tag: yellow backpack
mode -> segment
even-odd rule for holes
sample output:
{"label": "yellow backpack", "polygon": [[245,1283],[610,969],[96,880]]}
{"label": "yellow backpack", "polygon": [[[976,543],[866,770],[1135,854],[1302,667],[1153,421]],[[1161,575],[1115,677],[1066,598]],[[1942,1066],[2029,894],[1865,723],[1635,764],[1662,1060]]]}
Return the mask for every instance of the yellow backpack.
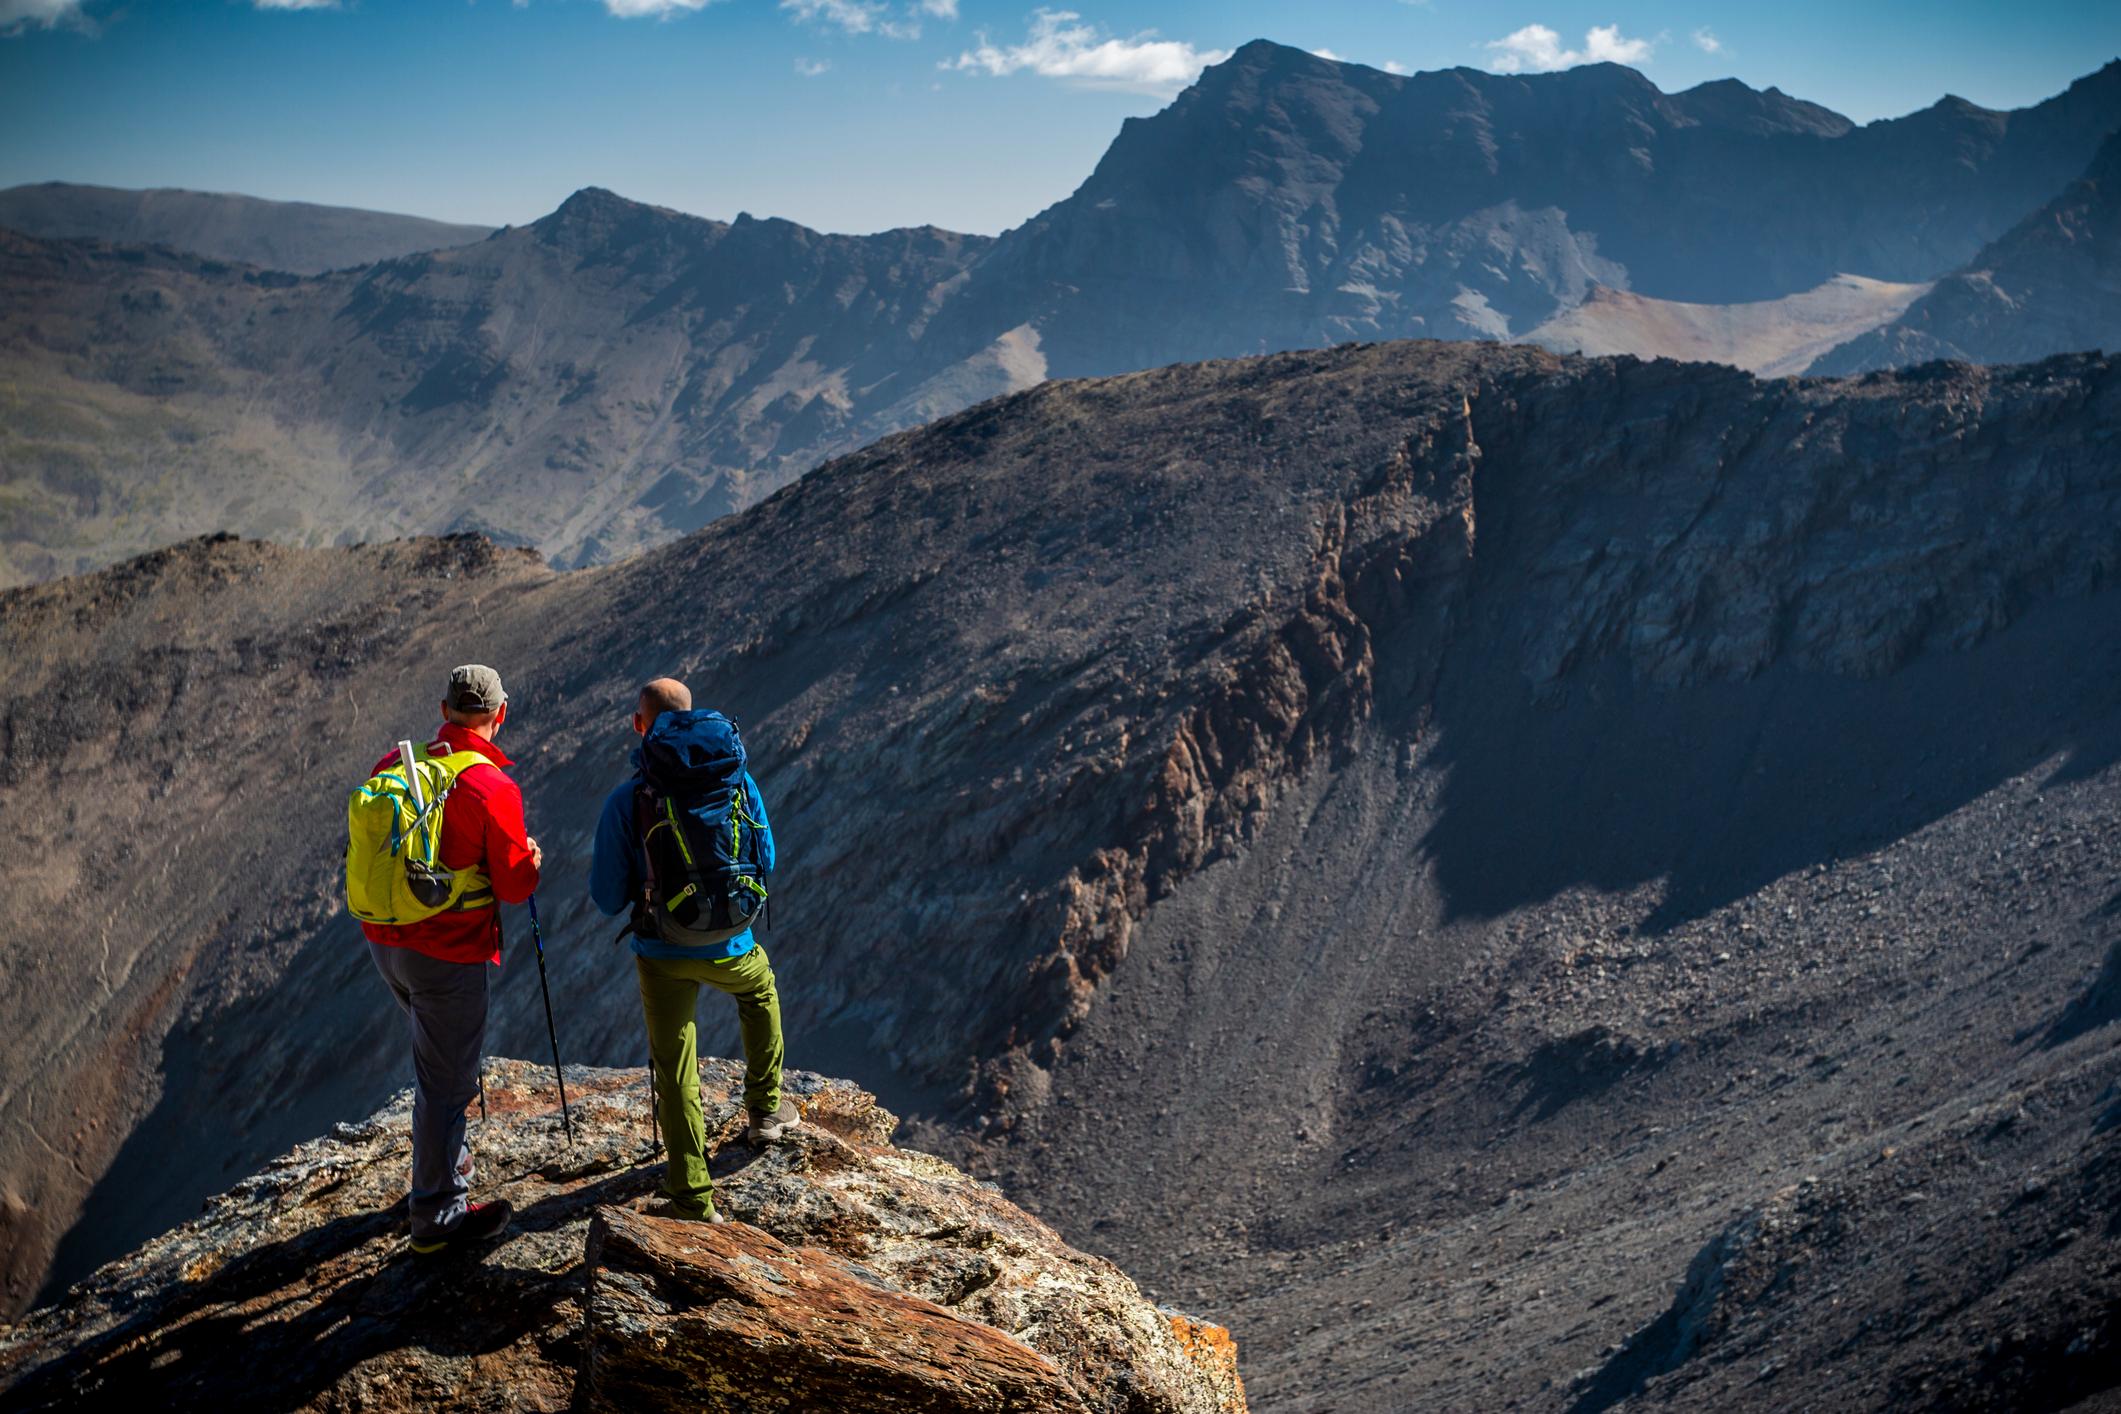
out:
{"label": "yellow backpack", "polygon": [[449,910],[490,907],[495,903],[488,877],[478,868],[448,870],[438,856],[445,802],[463,771],[487,759],[476,751],[448,751],[445,741],[417,748],[403,740],[394,763],[353,790],[348,807],[349,835],[346,859],[346,894],[349,913],[363,922],[391,925],[410,924]]}

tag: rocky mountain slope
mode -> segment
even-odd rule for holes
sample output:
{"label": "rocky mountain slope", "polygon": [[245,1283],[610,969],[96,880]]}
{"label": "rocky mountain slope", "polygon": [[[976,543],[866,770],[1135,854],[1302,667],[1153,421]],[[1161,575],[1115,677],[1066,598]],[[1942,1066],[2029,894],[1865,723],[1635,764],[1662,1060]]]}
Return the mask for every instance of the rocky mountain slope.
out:
{"label": "rocky mountain slope", "polygon": [[926,384],[912,374],[918,331],[983,239],[927,230],[832,238],[780,221],[708,222],[585,190],[544,220],[481,242],[303,282],[169,252],[0,235],[0,392],[7,416],[0,424],[0,550],[20,580],[229,526],[292,543],[342,543],[406,532],[484,530],[508,542],[537,543],[562,564],[602,558],[707,522],[881,427],[910,424],[1038,376],[1007,349]]}
{"label": "rocky mountain slope", "polygon": [[[2042,104],[2007,114],[1949,99],[1909,117],[1858,127],[1818,106],[1730,81],[1665,95],[1640,74],[1608,64],[1531,77],[1453,70],[1399,77],[1260,41],[1245,47],[1152,118],[1129,122],[1079,191],[996,241],[924,228],[845,238],[770,220],[704,221],[586,189],[542,221],[472,244],[303,281],[168,251],[0,236],[0,583],[46,578],[220,529],[307,545],[466,529],[537,547],[559,566],[602,562],[747,506],[828,457],[1038,380],[1383,337],[1512,338],[1547,324],[1601,287],[1668,303],[1753,304],[1736,325],[1839,276],[1905,284],[1955,268],[2069,183],[2121,119],[2121,64],[2110,65]],[[1764,367],[1806,343],[1787,326],[1848,317],[1820,297],[1771,315],[1774,349],[1755,360],[1759,330],[1732,332],[1729,356]],[[1633,321],[1644,338],[1598,348],[1719,357],[1698,316]]]}
{"label": "rocky mountain slope", "polygon": [[2006,115],[1951,98],[1911,116],[1859,126],[1817,105],[1726,80],[1667,95],[1638,72],[1606,63],[1545,75],[1497,75],[1467,68],[1398,76],[1258,41],[1207,72],[1160,115],[1128,123],[1082,189],[998,242],[953,313],[983,314],[992,333],[1029,319],[1056,376],[1379,337],[1505,338],[1532,329],[1603,285],[1666,300],[1721,304],[1779,299],[1845,275],[1917,283],[1954,267],[2066,184],[2121,119],[2121,61],[2042,104]]}
{"label": "rocky mountain slope", "polygon": [[449,223],[393,213],[175,189],[133,190],[60,182],[0,188],[0,227],[45,239],[86,239],[126,245],[161,246],[215,260],[308,275],[479,241],[493,233],[491,227]]}
{"label": "rocky mountain slope", "polygon": [[1821,354],[1894,319],[1931,288],[1926,284],[1899,284],[1844,275],[1811,290],[1774,300],[1721,305],[1662,300],[1602,286],[1594,288],[1583,301],[1524,334],[1523,341],[1556,351],[1598,356],[1624,354],[1726,364],[1768,377],[1802,374]]}
{"label": "rocky mountain slope", "polygon": [[[2112,1156],[2121,678],[2112,581],[2121,557],[2121,371],[2101,357],[1813,383],[1481,344],[1395,344],[1046,384],[835,461],[754,508],[624,564],[564,576],[475,538],[317,551],[207,541],[0,599],[0,808],[16,833],[0,916],[37,923],[8,935],[0,1033],[22,1039],[0,1106],[13,1300],[26,1302],[48,1269],[69,1280],[183,1217],[197,1199],[400,1083],[403,1041],[336,898],[343,793],[387,742],[424,722],[450,662],[496,662],[517,696],[508,734],[551,871],[542,902],[562,1044],[586,1062],[639,1060],[631,974],[581,893],[593,808],[624,767],[633,684],[674,670],[742,720],[786,850],[772,933],[795,1064],[856,1076],[917,1118],[913,1131],[1171,1296],[1230,1313],[1263,1408],[1583,1407],[1725,1387],[1732,1405],[1899,1405],[1931,1382],[2010,1406],[2013,1371],[2077,1344],[2100,1357],[2055,1376],[2083,1395],[2111,1362],[2117,1238],[2098,1213]],[[497,984],[495,1046],[537,1054],[544,1020],[519,939]],[[734,1022],[707,1008],[707,1046],[728,1052]]]}
{"label": "rocky mountain slope", "polygon": [[2121,129],[2104,142],[2081,177],[1890,322],[1823,355],[1812,368],[1817,373],[1849,373],[1947,358],[1989,363],[2028,361],[2066,351],[2121,348]]}
{"label": "rocky mountain slope", "polygon": [[150,1395],[160,1409],[761,1411],[836,1408],[932,1414],[1010,1409],[1068,1414],[1244,1414],[1246,1403],[1226,1331],[1151,1303],[1111,1264],[1067,1248],[1050,1228],[944,1162],[890,1145],[895,1119],[858,1087],[799,1072],[789,1082],[808,1127],[762,1153],[742,1143],[741,1066],[709,1059],[701,1075],[720,1205],[733,1219],[721,1228],[641,1215],[628,1206],[655,1195],[661,1164],[644,1130],[647,1072],[569,1069],[573,1142],[564,1141],[552,1072],[501,1059],[482,1075],[486,1109],[469,1136],[488,1191],[511,1199],[519,1215],[509,1236],[481,1252],[423,1262],[407,1249],[402,1209],[410,1146],[410,1090],[374,1117],[299,1146],[209,1202],[203,1215],[92,1275],[61,1303],[0,1331],[0,1388],[10,1409],[76,1409]]}

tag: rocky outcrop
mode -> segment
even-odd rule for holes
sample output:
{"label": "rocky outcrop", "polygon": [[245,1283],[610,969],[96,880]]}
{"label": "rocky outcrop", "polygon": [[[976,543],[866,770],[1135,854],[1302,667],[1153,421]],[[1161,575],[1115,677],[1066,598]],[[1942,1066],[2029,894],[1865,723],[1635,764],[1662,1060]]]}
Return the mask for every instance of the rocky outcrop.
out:
{"label": "rocky outcrop", "polygon": [[1189,1317],[1152,1306],[1113,1265],[1070,1249],[1045,1225],[942,1161],[890,1145],[894,1118],[854,1085],[796,1072],[787,1081],[807,1123],[790,1141],[756,1153],[741,1143],[740,1066],[702,1061],[719,1204],[735,1221],[717,1228],[640,1215],[614,1206],[653,1192],[661,1176],[645,1126],[645,1073],[570,1067],[575,1142],[565,1143],[549,1070],[494,1059],[471,1135],[480,1192],[516,1203],[515,1228],[489,1249],[430,1260],[410,1256],[402,1220],[410,1099],[294,1150],[210,1203],[204,1215],[107,1267],[21,1324],[0,1328],[0,1375],[11,1410],[94,1407],[125,1397],[168,1409],[647,1410],[885,1409],[1242,1414],[1245,1401],[1226,1335]]}
{"label": "rocky outcrop", "polygon": [[846,1261],[813,1249],[794,1249],[747,1225],[708,1226],[601,1209],[589,1238],[588,1358],[585,1371],[589,1408],[618,1414],[644,1410],[763,1411],[833,1408],[949,1414],[1036,1408],[1074,1413],[1087,1407],[1055,1365],[1022,1344],[927,1301],[895,1291]]}

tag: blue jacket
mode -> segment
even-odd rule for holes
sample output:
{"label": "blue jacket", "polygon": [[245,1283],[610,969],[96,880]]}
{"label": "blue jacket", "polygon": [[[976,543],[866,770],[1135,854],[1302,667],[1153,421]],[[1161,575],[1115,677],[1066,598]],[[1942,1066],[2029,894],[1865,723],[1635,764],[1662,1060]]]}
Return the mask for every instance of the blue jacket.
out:
{"label": "blue jacket", "polygon": [[[634,797],[642,755],[637,747],[632,758],[638,774],[613,790],[604,802],[594,840],[589,893],[603,914],[613,917],[627,910],[641,896],[646,880],[646,865],[636,829]],[[687,946],[630,936],[631,947],[638,956],[662,959],[732,958],[742,956],[756,946],[752,931],[748,929],[724,942],[707,947]],[[769,873],[776,859],[773,835],[761,793],[747,770],[742,780],[748,806],[761,831],[761,859]],[[665,713],[651,729],[651,733],[664,722]]]}

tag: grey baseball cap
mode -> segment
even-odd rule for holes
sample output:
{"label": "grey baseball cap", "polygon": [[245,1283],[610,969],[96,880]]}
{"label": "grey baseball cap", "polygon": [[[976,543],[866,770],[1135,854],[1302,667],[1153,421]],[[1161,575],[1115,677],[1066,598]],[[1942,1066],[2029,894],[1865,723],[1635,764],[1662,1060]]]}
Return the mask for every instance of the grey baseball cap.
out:
{"label": "grey baseball cap", "polygon": [[495,712],[508,700],[500,676],[493,668],[480,664],[468,664],[455,667],[450,673],[447,700],[452,709],[468,712]]}

